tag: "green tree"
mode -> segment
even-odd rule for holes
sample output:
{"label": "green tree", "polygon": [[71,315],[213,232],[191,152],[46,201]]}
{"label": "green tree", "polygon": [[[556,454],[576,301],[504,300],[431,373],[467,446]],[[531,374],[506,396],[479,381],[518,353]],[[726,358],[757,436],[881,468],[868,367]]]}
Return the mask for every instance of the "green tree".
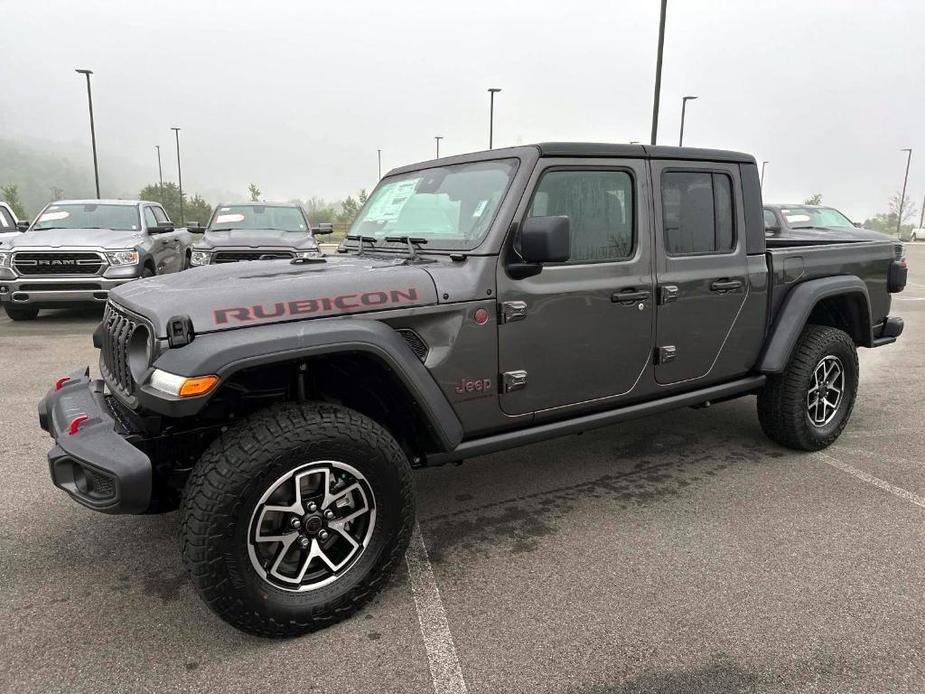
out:
{"label": "green tree", "polygon": [[332,223],[336,221],[337,215],[337,210],[335,205],[317,196],[311,198],[305,202],[305,206],[309,219],[312,224],[327,223]]}
{"label": "green tree", "polygon": [[0,199],[8,204],[18,219],[25,219],[27,215],[19,195],[18,185],[13,184],[10,184],[0,187]]}
{"label": "green tree", "polygon": [[[888,202],[888,211],[879,213],[864,221],[864,227],[892,235],[896,235],[898,214],[900,205],[901,193],[896,191],[890,198]],[[900,237],[906,237],[910,234],[913,227],[912,223],[918,211],[908,195],[902,206],[902,220],[900,224]]]}
{"label": "green tree", "polygon": [[808,205],[820,205],[822,202],[822,193],[815,193],[803,200],[803,204]]}
{"label": "green tree", "polygon": [[343,200],[340,206],[340,212],[337,217],[337,221],[348,224],[351,224],[356,218],[360,210],[368,199],[368,195],[365,189],[361,189],[357,198],[349,195]]}
{"label": "green tree", "polygon": [[255,202],[260,201],[262,193],[259,187],[255,183],[251,183],[248,187],[248,191],[250,196],[250,201]]}
{"label": "green tree", "polygon": [[[157,202],[161,203],[171,220],[178,225],[181,221],[180,208],[180,196],[177,184],[170,182],[165,182],[162,189],[160,185],[156,183],[145,186],[139,193],[139,199]],[[184,192],[184,212],[183,216],[184,224],[195,221],[204,225],[208,222],[212,212],[211,206],[198,194],[191,197]]]}

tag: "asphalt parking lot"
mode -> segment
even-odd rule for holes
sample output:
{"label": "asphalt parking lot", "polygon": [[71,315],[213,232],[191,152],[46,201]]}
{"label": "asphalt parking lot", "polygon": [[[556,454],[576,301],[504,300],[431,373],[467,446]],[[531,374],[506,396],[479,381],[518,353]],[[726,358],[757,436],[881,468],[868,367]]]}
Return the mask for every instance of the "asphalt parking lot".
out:
{"label": "asphalt parking lot", "polygon": [[96,360],[88,337],[99,313],[46,312],[33,324],[0,320],[0,640],[0,689],[8,691],[120,691],[477,692],[671,693],[704,692],[920,692],[925,690],[925,557],[922,550],[925,509],[925,243],[909,244],[910,285],[892,306],[906,321],[906,332],[896,345],[861,352],[861,390],[852,420],[838,443],[821,454],[798,454],[769,443],[759,429],[752,397],[706,409],[680,411],[417,474],[422,546],[375,602],[351,620],[301,639],[281,642],[245,636],[223,623],[198,600],[185,576],[176,547],[176,516],[108,517],[83,509],[51,486],[44,458],[50,441],[37,426],[35,404],[55,376]]}

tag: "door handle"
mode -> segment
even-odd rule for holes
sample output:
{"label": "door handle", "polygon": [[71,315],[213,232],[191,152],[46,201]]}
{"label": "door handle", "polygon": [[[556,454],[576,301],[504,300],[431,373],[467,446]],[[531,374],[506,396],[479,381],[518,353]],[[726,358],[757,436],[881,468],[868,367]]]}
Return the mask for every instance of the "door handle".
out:
{"label": "door handle", "polygon": [[651,293],[646,290],[635,291],[633,290],[624,290],[624,291],[613,293],[611,299],[613,303],[628,304],[647,301]]}
{"label": "door handle", "polygon": [[710,285],[711,291],[720,293],[729,292],[741,289],[743,283],[739,280],[729,280],[724,279],[720,280],[716,280]]}

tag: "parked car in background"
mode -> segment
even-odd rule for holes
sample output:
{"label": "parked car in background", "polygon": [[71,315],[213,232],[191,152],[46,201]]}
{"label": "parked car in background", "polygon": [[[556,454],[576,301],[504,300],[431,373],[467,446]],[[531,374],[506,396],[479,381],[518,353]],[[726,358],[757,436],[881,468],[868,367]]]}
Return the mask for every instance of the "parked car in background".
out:
{"label": "parked car in background", "polygon": [[916,241],[925,241],[925,228],[920,228],[916,229],[913,229],[911,233],[911,239],[909,240]]}
{"label": "parked car in background", "polygon": [[45,207],[28,229],[0,247],[0,303],[12,320],[31,320],[36,318],[40,309],[85,304],[105,304],[112,289],[133,279],[174,272],[182,270],[192,236],[186,229],[176,229],[161,205],[155,202],[132,200],[65,200],[52,203]]}
{"label": "parked car in background", "polygon": [[766,242],[769,247],[798,245],[803,244],[840,243],[848,241],[869,240],[881,241],[895,238],[888,235],[861,227],[835,208],[826,206],[795,204],[765,204],[763,208]]}
{"label": "parked car in background", "polygon": [[218,205],[202,237],[196,240],[190,252],[189,266],[198,266],[253,260],[288,259],[321,255],[314,234],[328,234],[333,230],[330,224],[320,226],[313,230],[303,207],[297,203],[248,202]]}
{"label": "parked car in background", "polygon": [[0,249],[6,245],[21,232],[20,223],[11,207],[7,203],[0,201]]}

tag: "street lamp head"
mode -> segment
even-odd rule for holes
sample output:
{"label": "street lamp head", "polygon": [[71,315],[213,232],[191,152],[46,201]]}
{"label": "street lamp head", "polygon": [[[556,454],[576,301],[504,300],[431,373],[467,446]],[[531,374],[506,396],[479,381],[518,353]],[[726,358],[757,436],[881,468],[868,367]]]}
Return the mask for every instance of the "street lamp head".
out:
{"label": "street lamp head", "polygon": [[904,148],[899,151],[911,153],[912,151],[912,149],[910,148]]}
{"label": "street lamp head", "polygon": [[93,74],[93,70],[83,69],[75,69],[75,72],[82,74],[89,75]]}
{"label": "street lamp head", "polygon": [[490,88],[489,87],[488,92],[493,93],[497,93],[502,91],[502,89],[498,88]]}
{"label": "street lamp head", "polygon": [[684,96],[683,99],[685,101],[690,100],[694,100],[698,99],[698,96]]}
{"label": "street lamp head", "polygon": [[182,129],[178,127],[171,127],[170,129],[174,131],[179,131]]}

